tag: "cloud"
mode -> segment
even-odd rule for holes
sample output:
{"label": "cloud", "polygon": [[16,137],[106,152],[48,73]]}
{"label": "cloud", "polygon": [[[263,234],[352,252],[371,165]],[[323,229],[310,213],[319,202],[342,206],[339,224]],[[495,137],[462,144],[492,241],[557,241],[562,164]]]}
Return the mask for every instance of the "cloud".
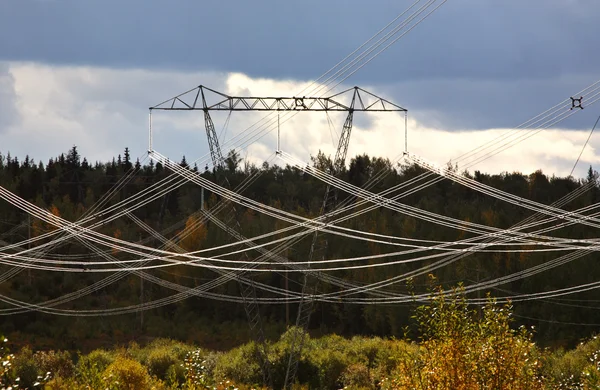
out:
{"label": "cloud", "polygon": [[[231,94],[262,96],[293,96],[310,84],[302,81],[255,78],[240,73],[186,72],[99,68],[80,66],[59,67],[32,63],[8,63],[8,69],[14,80],[19,121],[12,123],[0,137],[1,150],[22,157],[27,154],[38,160],[45,160],[68,150],[73,145],[77,145],[81,154],[92,161],[105,161],[122,152],[127,145],[134,156],[143,156],[148,147],[148,107],[200,84]],[[568,174],[589,133],[589,129],[571,130],[552,129],[544,131],[471,168],[488,172],[517,171],[529,173],[539,168],[550,174],[564,175]],[[260,165],[266,158],[280,165],[286,164],[275,157],[278,134],[278,115],[252,112],[214,112],[213,119],[225,155],[232,147],[241,148],[241,155]],[[425,114],[409,112],[408,135],[409,151],[441,165],[476,147],[511,131],[507,128],[454,129],[450,132],[442,126],[432,125]],[[281,149],[307,162],[320,150],[333,156],[345,118],[344,113],[314,113],[302,112],[295,115],[284,113],[279,114],[279,129]],[[210,161],[202,111],[178,112],[155,111],[153,115],[154,149],[176,160],[185,155],[188,162],[197,161],[201,167]],[[404,116],[391,113],[357,113],[349,147],[349,157],[364,153],[393,159],[402,155],[404,148]],[[600,163],[598,151],[600,141],[593,137],[582,156],[577,173],[583,177],[588,166]],[[385,90],[369,89],[373,93],[387,97]],[[434,109],[430,115],[440,115]],[[460,169],[467,167],[459,162]]]}
{"label": "cloud", "polygon": [[[411,114],[419,116],[421,122],[428,126],[443,128],[447,130],[473,130],[487,128],[512,127],[524,122],[534,115],[547,109],[572,96],[579,96],[580,91],[600,79],[600,74],[582,73],[575,75],[565,75],[559,77],[505,80],[438,79],[426,80],[408,80],[404,82],[385,85],[377,85],[373,87],[392,100],[407,108]],[[592,109],[578,114],[561,124],[564,128],[571,129],[591,128],[599,112]],[[589,90],[585,95],[592,96]],[[584,99],[584,104],[588,99]]]}
{"label": "cloud", "polygon": [[10,71],[9,67],[5,64],[0,63],[0,134],[6,132],[7,128],[17,123],[19,118],[16,107],[16,99],[17,97],[15,89],[15,81],[13,76]]}
{"label": "cloud", "polygon": [[[23,0],[18,2],[0,2],[0,60],[33,62],[53,65],[126,70],[146,69],[153,72],[193,76],[206,73],[243,74],[254,79],[268,80],[307,80],[317,77],[342,59],[408,7],[413,1],[377,2],[375,6],[340,7],[337,3],[314,0],[283,2],[272,0],[256,3],[198,2],[183,0],[175,7],[165,7],[159,0],[133,0],[126,2],[106,0],[46,2]],[[571,95],[600,77],[597,66],[600,56],[596,49],[600,26],[594,18],[600,11],[600,2],[585,0],[540,0],[491,2],[466,0],[454,0],[445,4],[424,22],[347,80],[348,85],[371,86],[418,115],[424,124],[451,130],[509,127]],[[578,129],[589,127],[594,119],[586,112],[564,123],[565,128]],[[168,97],[171,83],[163,90]],[[158,80],[145,80],[152,85]]]}
{"label": "cloud", "polygon": [[173,95],[187,88],[199,79],[221,83],[225,76],[216,73],[188,74],[180,72],[150,71],[134,69],[118,70],[105,68],[68,66],[68,67],[51,66],[33,63],[8,63],[17,94],[17,111],[21,122],[8,127],[0,137],[3,152],[9,150],[15,155],[29,155],[37,159],[45,160],[66,151],[73,145],[77,145],[81,154],[92,161],[99,160],[104,161],[122,152],[127,145],[137,156],[143,155],[147,148],[148,140],[148,108],[166,95]]}
{"label": "cloud", "polygon": [[[200,2],[181,0],[176,7],[165,7],[160,0],[131,0],[127,2],[108,0],[46,2],[23,0],[18,2],[0,2],[0,56],[7,61],[33,61],[57,64],[185,70],[198,69],[240,72],[257,77],[308,79],[315,77],[340,60],[410,6],[414,1],[380,1],[371,6],[357,5],[341,7],[337,3],[308,0],[300,2],[283,2],[272,0],[255,3]],[[598,57],[595,49],[600,27],[594,18],[600,10],[600,3],[592,1],[529,0],[525,3],[515,1],[493,2],[474,2],[470,0],[454,0],[447,3],[357,75],[360,83],[395,82],[411,79],[469,78],[482,80],[547,78],[567,73],[594,72]]]}

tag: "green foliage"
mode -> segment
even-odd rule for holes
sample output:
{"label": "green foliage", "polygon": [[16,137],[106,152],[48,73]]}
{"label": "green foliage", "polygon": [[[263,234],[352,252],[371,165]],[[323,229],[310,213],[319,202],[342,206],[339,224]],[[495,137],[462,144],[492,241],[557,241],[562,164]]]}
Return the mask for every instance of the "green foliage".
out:
{"label": "green foliage", "polygon": [[340,381],[344,388],[361,390],[366,389],[376,389],[372,382],[369,370],[365,365],[360,363],[350,365],[345,368],[340,377]]}
{"label": "green foliage", "polygon": [[100,350],[95,350],[85,356],[80,358],[78,364],[78,369],[83,366],[95,366],[102,371],[111,364],[112,364],[115,358],[114,352],[98,349]]}
{"label": "green foliage", "polygon": [[174,359],[178,361],[182,361],[189,353],[196,349],[192,346],[174,340],[163,338],[158,338],[149,343],[144,349],[150,352],[157,350],[167,351]]}
{"label": "green foliage", "polygon": [[73,377],[65,378],[63,377],[54,377],[47,382],[44,387],[44,390],[88,390],[93,388],[91,387],[81,384]]}
{"label": "green foliage", "polygon": [[10,386],[14,383],[11,377],[11,372],[15,356],[11,354],[6,344],[9,341],[4,336],[0,336],[0,384],[1,388],[5,388]]}
{"label": "green foliage", "polygon": [[[271,372],[273,383],[275,388],[281,388],[283,385],[289,361],[289,353],[295,336],[299,337],[302,330],[292,326],[285,331],[280,337],[278,341],[268,346],[268,359],[271,365]],[[301,382],[316,377],[317,373],[310,365],[305,358],[308,354],[304,353],[300,360],[297,375]],[[309,335],[304,335],[305,339],[304,344],[306,350],[312,342]]]}
{"label": "green foliage", "polygon": [[566,352],[561,349],[553,352],[547,351],[543,358],[544,365],[543,368],[544,375],[547,379],[548,383],[557,389],[566,390],[595,389],[600,388],[600,338],[595,336],[586,342],[582,342],[574,349]]}
{"label": "green foliage", "polygon": [[317,376],[308,381],[309,385],[314,388],[327,389],[338,388],[341,386],[340,377],[342,373],[351,361],[347,351],[348,343],[346,339],[336,335],[330,335],[316,340],[311,340],[310,344],[306,350],[306,357],[311,367],[317,369]]}
{"label": "green foliage", "polygon": [[50,372],[53,377],[62,377],[67,378],[73,376],[75,367],[70,354],[66,351],[38,351],[34,353],[33,358],[38,368],[43,372]]}
{"label": "green foliage", "polygon": [[393,340],[384,340],[377,352],[376,363],[375,368],[371,370],[371,375],[375,383],[381,383],[393,373],[401,363],[410,358],[417,355],[419,351],[419,347],[415,343],[411,343],[403,341]]}
{"label": "green foliage", "polygon": [[237,383],[258,384],[262,382],[262,374],[258,362],[256,358],[257,354],[257,346],[253,341],[242,346],[233,349],[219,356],[214,373],[215,382],[219,382],[228,380],[232,380]]}
{"label": "green foliage", "polygon": [[167,370],[165,376],[165,383],[170,386],[174,387],[178,387],[184,385],[186,381],[186,376],[185,378],[186,372],[184,366],[181,364],[172,364]]}
{"label": "green foliage", "polygon": [[[335,389],[345,386],[358,386],[362,388],[373,388],[378,383],[396,367],[402,351],[412,347],[403,341],[387,340],[377,338],[355,337],[348,339],[335,335],[331,335],[316,339],[305,334],[304,346],[298,367],[297,378],[298,384],[306,384],[309,388],[322,389]],[[289,353],[294,333],[298,332],[298,328],[290,327],[276,343],[271,344],[268,348],[272,374],[275,388],[280,388],[283,384],[289,359]]]}
{"label": "green foliage", "polygon": [[48,372],[42,373],[35,360],[32,350],[28,347],[23,347],[16,356],[13,362],[12,375],[14,383],[18,383],[19,387],[23,389],[31,389],[41,387],[46,381],[50,379],[50,373]]}
{"label": "green foliage", "polygon": [[[594,338],[567,352],[540,350],[531,342],[531,331],[510,328],[510,306],[497,304],[491,300],[480,311],[468,308],[460,289],[446,293],[440,289],[432,296],[430,303],[418,309],[415,316],[420,325],[422,340],[419,344],[395,339],[356,337],[349,339],[334,335],[317,338],[306,337],[295,389],[423,389],[454,390],[497,389],[501,390],[524,389],[590,390],[600,388],[600,342]],[[134,344],[114,351],[96,350],[87,355],[80,356],[75,366],[70,360],[70,354],[63,352],[34,352],[24,347],[14,359],[5,352],[6,366],[1,386],[16,388],[33,388],[81,390],[98,389],[123,390],[151,389],[162,390],[207,390],[260,389],[262,379],[257,360],[255,344],[249,343],[224,353],[207,351],[167,340],[161,340],[143,347]],[[288,360],[291,338],[297,329],[291,328],[276,342],[269,345],[269,358],[276,388],[281,388]],[[41,368],[54,369],[57,375],[41,378]],[[189,350],[182,360],[178,360],[177,351]],[[160,370],[165,370],[162,379],[154,373]]]}
{"label": "green foliage", "polygon": [[85,356],[80,356],[76,368],[76,375],[78,382],[92,389],[100,388],[103,383],[103,373],[106,368],[113,363],[115,358],[113,353],[103,350],[95,350]]}
{"label": "green foliage", "polygon": [[178,360],[174,353],[167,348],[163,347],[152,350],[149,354],[147,360],[147,366],[150,374],[156,376],[161,379],[166,379],[168,369],[173,366],[177,364]]}
{"label": "green foliage", "polygon": [[151,379],[145,367],[137,361],[121,356],[117,356],[115,360],[107,367],[103,374],[103,380],[108,389],[115,390],[144,390],[148,389],[151,382]]}
{"label": "green foliage", "polygon": [[203,351],[199,349],[188,353],[185,358],[183,366],[184,370],[186,388],[207,388],[211,382],[210,377],[207,373],[208,370],[203,355]]}
{"label": "green foliage", "polygon": [[582,377],[581,382],[585,389],[600,389],[600,350],[596,350],[589,359],[589,363],[584,369],[581,376]]}
{"label": "green foliage", "polygon": [[142,348],[135,343],[131,343],[127,349],[126,354],[147,367],[149,374],[163,381],[171,386],[179,386],[185,382],[185,372],[184,363],[187,357],[194,349],[193,347],[173,340],[160,338],[154,340],[146,346]]}
{"label": "green foliage", "polygon": [[543,389],[543,378],[541,374],[541,354],[532,341],[532,334],[523,327],[517,330],[511,328],[511,305],[498,305],[491,298],[481,311],[468,308],[463,290],[459,288],[448,292],[439,287],[431,296],[430,303],[419,307],[415,315],[423,340],[421,347],[417,353],[408,354],[400,363],[392,379],[386,382],[384,388],[405,389],[478,389],[482,388],[505,389]]}

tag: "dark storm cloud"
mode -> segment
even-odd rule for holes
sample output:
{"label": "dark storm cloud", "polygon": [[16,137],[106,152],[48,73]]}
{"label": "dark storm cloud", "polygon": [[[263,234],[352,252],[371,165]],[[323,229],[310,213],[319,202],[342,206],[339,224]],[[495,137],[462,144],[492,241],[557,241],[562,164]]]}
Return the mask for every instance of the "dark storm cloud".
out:
{"label": "dark storm cloud", "polygon": [[[259,2],[216,2],[139,0],[125,1],[38,1],[24,0],[0,2],[0,56],[5,60],[32,60],[44,62],[143,67],[170,67],[184,69],[209,69],[244,72],[253,76],[311,78],[321,73],[407,7],[414,1],[344,2],[325,2],[314,0],[287,2],[271,0]],[[557,73],[595,69],[595,41],[600,29],[594,18],[600,11],[600,3],[596,1],[530,0],[526,2],[514,0],[495,2],[464,0],[449,0],[441,9],[385,55],[386,59],[372,64],[361,78],[391,80],[440,77],[497,78],[542,77]]]}
{"label": "dark storm cloud", "polygon": [[[245,2],[165,1],[152,0],[42,1],[0,1],[0,59],[33,61],[56,64],[75,64],[158,69],[236,71],[255,77],[309,79],[315,78],[333,65],[411,4],[414,0],[365,2],[353,1],[322,2],[317,0]],[[600,27],[595,18],[600,12],[600,2],[593,0],[511,0],[495,1],[449,0],[444,6],[385,53],[346,82],[353,84],[393,88],[393,100],[415,112],[429,112],[428,117],[450,128],[468,128],[512,126],[595,81],[600,54],[596,51]],[[569,127],[583,127],[584,122],[567,121]]]}
{"label": "dark storm cloud", "polygon": [[[328,64],[355,45],[356,41],[371,30],[372,26],[352,27],[339,24],[340,19],[349,20],[353,17],[353,7],[324,6],[316,2],[294,2],[266,1],[258,3],[244,2],[217,2],[181,1],[171,2],[138,0],[128,1],[68,1],[25,1],[0,3],[0,56],[7,60],[30,60],[57,63],[142,67],[162,67],[199,70],[239,71],[256,76],[283,77],[311,77],[322,68],[321,58]],[[390,14],[369,12],[377,19],[373,22],[377,28]]]}

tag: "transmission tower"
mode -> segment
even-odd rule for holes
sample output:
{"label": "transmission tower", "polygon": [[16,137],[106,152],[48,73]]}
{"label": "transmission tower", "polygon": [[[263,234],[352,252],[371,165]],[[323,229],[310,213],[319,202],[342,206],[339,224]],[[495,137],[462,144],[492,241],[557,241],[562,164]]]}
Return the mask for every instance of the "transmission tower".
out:
{"label": "transmission tower", "polygon": [[[297,369],[313,309],[319,282],[318,278],[305,271],[303,281],[302,296],[298,309],[296,321],[296,328],[292,336],[292,340],[289,353],[289,357],[284,384],[284,389],[291,388],[295,380]],[[333,164],[328,173],[334,176],[338,176],[344,167],[352,128],[355,100],[357,93],[356,92],[352,99],[339,141]],[[327,247],[327,241],[319,233],[319,229],[314,231],[308,259],[308,268],[313,260],[324,260]],[[337,190],[327,183],[323,200],[320,211],[320,216],[326,215],[335,208],[337,201]],[[330,218],[326,218],[323,222],[328,223]]]}
{"label": "transmission tower", "polygon": [[[224,173],[224,161],[212,119],[209,111],[335,111],[348,113],[341,134],[333,165],[329,174],[338,175],[344,167],[352,128],[353,116],[355,111],[380,112],[405,112],[405,148],[407,132],[406,119],[407,110],[358,87],[354,87],[329,97],[248,97],[230,96],[201,85],[150,108],[150,120],[149,151],[152,151],[152,110],[171,110],[180,111],[203,110],[209,148],[219,183],[223,187],[231,187]],[[283,388],[289,388],[294,382],[307,328],[314,305],[318,282],[317,277],[309,277],[309,272],[304,272],[301,300],[295,325],[301,330],[294,334]],[[251,279],[245,283],[241,283],[241,271],[237,276],[252,335],[259,346],[259,359],[265,384],[273,388],[272,384],[266,344],[256,297],[256,291]],[[328,244],[316,230],[312,240],[308,265],[294,268],[302,270],[310,267],[310,262],[314,259],[323,259]],[[240,239],[240,226],[235,208],[231,202],[227,202],[228,213],[223,225],[231,237]],[[328,184],[320,211],[321,215],[325,215],[334,208],[337,200],[337,192]],[[266,253],[266,257],[285,262],[288,260],[276,254]],[[215,101],[208,102],[207,91]]]}

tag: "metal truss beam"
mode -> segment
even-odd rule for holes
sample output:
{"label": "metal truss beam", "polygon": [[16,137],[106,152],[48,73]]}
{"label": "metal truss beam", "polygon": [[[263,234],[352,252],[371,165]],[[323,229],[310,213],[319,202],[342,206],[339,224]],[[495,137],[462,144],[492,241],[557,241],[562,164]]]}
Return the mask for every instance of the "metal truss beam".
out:
{"label": "metal truss beam", "polygon": [[[150,110],[183,110],[225,111],[351,111],[388,112],[393,111],[405,112],[407,110],[389,101],[356,86],[329,97],[252,97],[230,96],[201,85],[195,88],[169,99],[150,108]],[[210,102],[205,98],[210,95]]]}

